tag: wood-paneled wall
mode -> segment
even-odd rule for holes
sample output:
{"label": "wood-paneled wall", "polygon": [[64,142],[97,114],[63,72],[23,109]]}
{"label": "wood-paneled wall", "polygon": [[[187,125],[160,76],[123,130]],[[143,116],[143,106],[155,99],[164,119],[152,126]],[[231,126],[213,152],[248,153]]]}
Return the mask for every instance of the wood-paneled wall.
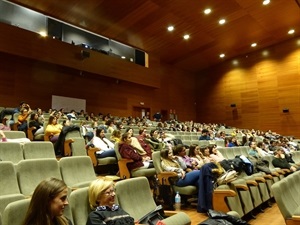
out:
{"label": "wood-paneled wall", "polygon": [[[0,106],[14,107],[18,105],[21,100],[27,101],[33,108],[40,107],[45,110],[51,107],[51,100],[53,95],[86,99],[87,111],[97,113],[101,112],[121,116],[132,116],[134,106],[149,108],[152,116],[156,111],[175,109],[180,120],[196,119],[196,111],[194,105],[196,98],[194,93],[195,87],[195,75],[180,71],[166,65],[162,65],[158,59],[150,55],[149,60],[149,69],[142,66],[95,52],[91,52],[90,58],[82,60],[80,58],[80,48],[72,45],[48,38],[42,38],[37,34],[15,27],[0,23],[0,75],[1,79],[0,86]],[[141,101],[145,105],[140,105]]]}
{"label": "wood-paneled wall", "polygon": [[[259,129],[264,131],[270,129],[284,135],[294,135],[300,138],[300,38],[293,38],[293,39],[275,46],[251,54],[227,61],[216,67],[207,70],[198,75],[197,86],[197,120],[208,122],[224,122],[229,125],[241,128],[250,128]],[[290,113],[283,113],[283,108],[288,108]],[[230,104],[236,104],[236,107],[231,107]]]}

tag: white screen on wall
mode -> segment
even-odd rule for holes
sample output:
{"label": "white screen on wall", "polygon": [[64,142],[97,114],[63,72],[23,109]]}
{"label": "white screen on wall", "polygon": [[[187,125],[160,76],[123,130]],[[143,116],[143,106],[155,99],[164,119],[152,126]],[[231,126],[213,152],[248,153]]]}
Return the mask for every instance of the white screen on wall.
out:
{"label": "white screen on wall", "polygon": [[82,110],[86,111],[86,100],[84,99],[73,98],[61,96],[58,96],[52,95],[52,109],[56,109],[58,110],[62,108],[64,108],[64,111],[67,112],[71,111],[73,108],[76,112],[80,112]]}

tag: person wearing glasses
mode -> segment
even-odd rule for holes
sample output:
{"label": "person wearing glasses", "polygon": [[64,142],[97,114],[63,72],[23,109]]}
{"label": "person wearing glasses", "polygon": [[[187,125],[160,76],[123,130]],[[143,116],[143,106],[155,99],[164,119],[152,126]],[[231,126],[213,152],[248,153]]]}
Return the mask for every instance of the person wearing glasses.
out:
{"label": "person wearing glasses", "polygon": [[98,225],[102,224],[113,225],[135,225],[134,218],[133,218],[119,206],[120,205],[115,204],[115,191],[114,182],[107,178],[101,178],[96,180],[95,180],[90,184],[88,192],[89,192],[89,201],[90,207],[92,211],[89,215],[87,220],[86,225]]}

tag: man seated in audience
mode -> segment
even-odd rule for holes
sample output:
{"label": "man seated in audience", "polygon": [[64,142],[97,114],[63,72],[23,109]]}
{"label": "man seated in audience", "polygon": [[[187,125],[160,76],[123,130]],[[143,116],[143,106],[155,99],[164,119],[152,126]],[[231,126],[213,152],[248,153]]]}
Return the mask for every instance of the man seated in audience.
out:
{"label": "man seated in audience", "polygon": [[274,152],[274,157],[275,157],[272,161],[272,163],[274,167],[278,167],[282,169],[288,169],[292,172],[295,172],[296,170],[300,170],[300,167],[294,166],[290,164],[289,163],[286,158],[285,155],[284,151],[280,148],[277,148]]}
{"label": "man seated in audience", "polygon": [[200,135],[199,140],[211,140],[209,135],[209,131],[207,129],[203,129],[202,132],[201,137]]}
{"label": "man seated in audience", "polygon": [[32,112],[32,111],[29,106],[27,107],[25,107],[20,110],[20,114],[18,116],[18,122],[17,120],[18,126],[18,130],[21,131],[27,132],[28,127],[27,120],[27,119]]}
{"label": "man seated in audience", "polygon": [[[19,106],[19,107],[12,109],[3,109],[0,114],[0,122],[4,123],[3,124],[8,126],[9,127],[14,123],[13,119],[13,115],[16,113],[19,113],[22,108],[30,108],[28,104],[23,101],[22,101]],[[11,115],[11,119],[7,120],[5,118],[6,115]]]}

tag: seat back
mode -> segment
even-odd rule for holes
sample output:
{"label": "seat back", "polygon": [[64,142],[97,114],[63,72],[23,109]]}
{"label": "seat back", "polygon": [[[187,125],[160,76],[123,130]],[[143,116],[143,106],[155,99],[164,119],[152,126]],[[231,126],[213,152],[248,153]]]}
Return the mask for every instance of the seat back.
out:
{"label": "seat back", "polygon": [[14,163],[17,163],[25,158],[23,156],[23,151],[22,147],[20,143],[6,142],[1,142],[0,145],[0,157],[2,161],[10,161]]}
{"label": "seat back", "polygon": [[22,138],[26,138],[26,136],[25,132],[21,131],[3,131],[6,137],[6,138],[11,139]]}
{"label": "seat back", "polygon": [[89,186],[90,182],[96,179],[96,175],[95,174],[93,165],[91,160],[89,156],[73,156],[71,157],[65,157],[60,159],[59,164],[61,175],[66,184],[71,188],[78,188],[85,187]]}
{"label": "seat back", "polygon": [[25,195],[31,195],[38,184],[43,180],[50,177],[54,177],[62,180],[61,175],[59,169],[58,163],[56,159],[52,159],[46,158],[48,159],[29,159],[20,161],[17,165],[17,177],[21,193]]}
{"label": "seat back", "polygon": [[160,152],[153,152],[152,155],[153,164],[156,171],[156,174],[159,174],[163,172],[163,170],[161,164],[161,159]]}
{"label": "seat back", "polygon": [[47,158],[51,158],[55,159],[56,158],[54,148],[52,143],[50,142],[41,141],[39,141],[34,142],[24,143],[23,147],[24,159],[28,159]]}
{"label": "seat back", "polygon": [[20,189],[19,188],[16,174],[15,167],[13,163],[9,161],[2,161],[4,162],[0,162],[0,172],[1,176],[0,183],[0,195],[4,195],[20,193]]}
{"label": "seat back", "polygon": [[140,218],[156,208],[156,205],[153,198],[149,183],[146,177],[138,177],[136,178],[126,179],[116,183],[116,198],[120,206],[136,220],[140,219]]}
{"label": "seat back", "polygon": [[69,199],[70,206],[73,217],[73,224],[76,225],[85,225],[89,214],[91,211],[89,204],[88,189],[88,187],[84,187],[73,191],[71,193]]}
{"label": "seat back", "polygon": [[73,138],[74,142],[71,143],[72,156],[85,156],[87,155],[86,151],[85,142],[84,138]]}
{"label": "seat back", "polygon": [[23,221],[24,220],[30,203],[30,199],[22,199],[24,200],[20,200],[12,202],[9,204],[8,204],[3,213],[2,220],[2,225],[22,225]]}

